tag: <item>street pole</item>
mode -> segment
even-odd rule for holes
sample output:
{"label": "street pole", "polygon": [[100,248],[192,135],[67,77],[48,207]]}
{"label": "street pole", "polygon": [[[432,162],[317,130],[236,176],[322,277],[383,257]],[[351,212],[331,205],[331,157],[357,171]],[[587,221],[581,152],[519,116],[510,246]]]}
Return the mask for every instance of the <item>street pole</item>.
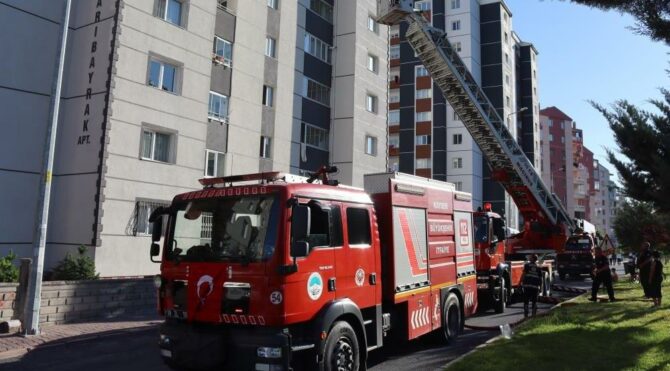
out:
{"label": "street pole", "polygon": [[53,87],[50,108],[50,122],[47,126],[47,130],[43,158],[43,170],[41,175],[40,190],[37,211],[37,216],[33,249],[33,259],[28,296],[28,309],[32,311],[25,316],[27,322],[24,326],[24,335],[36,335],[40,333],[39,329],[42,281],[49,211],[53,164],[58,123],[61,90],[70,15],[71,0],[66,0],[61,32],[60,45],[55,83]]}

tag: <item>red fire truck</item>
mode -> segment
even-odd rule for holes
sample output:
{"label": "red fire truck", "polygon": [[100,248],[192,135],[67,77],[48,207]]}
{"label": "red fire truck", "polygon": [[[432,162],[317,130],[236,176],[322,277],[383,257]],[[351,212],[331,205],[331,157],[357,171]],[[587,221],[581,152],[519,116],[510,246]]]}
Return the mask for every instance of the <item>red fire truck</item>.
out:
{"label": "red fire truck", "polygon": [[[464,326],[464,318],[477,311],[477,296],[473,246],[471,194],[456,191],[453,184],[396,173],[365,175],[365,190],[338,185],[326,176],[334,168],[325,168],[307,180],[291,181],[289,174],[266,173],[201,180],[203,190],[177,195],[169,208],[158,208],[152,215],[153,228],[151,256],[161,256],[161,274],[157,278],[160,312],[167,318],[160,332],[160,353],[170,366],[205,369],[223,365],[232,370],[287,370],[291,367],[311,369],[340,370],[364,369],[368,351],[384,346],[386,339],[411,340],[431,332],[441,332],[447,341],[454,339]],[[312,182],[320,176],[321,184]]]}

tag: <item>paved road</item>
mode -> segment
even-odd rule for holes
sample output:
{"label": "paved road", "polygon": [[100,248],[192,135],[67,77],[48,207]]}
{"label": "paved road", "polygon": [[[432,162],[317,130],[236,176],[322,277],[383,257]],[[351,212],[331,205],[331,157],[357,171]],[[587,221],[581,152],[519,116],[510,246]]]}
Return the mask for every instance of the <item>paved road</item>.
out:
{"label": "paved road", "polygon": [[[159,357],[156,344],[158,334],[156,328],[144,331],[76,342],[71,344],[39,348],[19,358],[0,361],[0,370],[14,371],[25,370],[51,370],[56,371],[83,370],[106,371],[161,371],[168,370]],[[371,354],[369,362],[370,370],[376,371],[387,370],[432,370],[440,368],[448,362],[472,349],[478,345],[499,334],[499,331],[488,331],[467,329],[454,344],[447,346],[442,342],[430,337],[406,344],[386,347]],[[517,321],[522,315],[522,305],[516,302],[502,314],[494,315],[491,311],[468,320],[467,324],[477,326],[496,326]],[[590,288],[590,279],[559,282],[556,283],[575,287]],[[547,310],[551,305],[540,304],[540,311]]]}

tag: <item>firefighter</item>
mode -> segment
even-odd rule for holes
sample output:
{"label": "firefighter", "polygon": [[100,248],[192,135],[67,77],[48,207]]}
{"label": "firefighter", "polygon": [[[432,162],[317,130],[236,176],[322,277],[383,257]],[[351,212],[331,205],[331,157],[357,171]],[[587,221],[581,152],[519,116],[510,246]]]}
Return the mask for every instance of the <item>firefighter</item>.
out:
{"label": "firefighter", "polygon": [[524,298],[524,317],[528,317],[529,313],[529,301],[532,301],[532,315],[535,316],[537,311],[537,301],[539,290],[541,283],[541,277],[542,273],[536,262],[538,258],[537,254],[532,254],[529,258],[529,262],[525,263],[521,279],[523,288]]}
{"label": "firefighter", "polygon": [[593,275],[592,294],[589,300],[593,301],[597,301],[597,293],[602,283],[606,287],[610,302],[615,301],[614,293],[612,283],[612,278],[607,256],[603,252],[602,248],[596,246],[595,253]]}
{"label": "firefighter", "polygon": [[652,254],[650,250],[650,242],[644,242],[641,247],[640,253],[637,260],[637,267],[639,270],[640,283],[641,283],[644,293],[645,298],[650,298],[649,287],[649,282],[647,278],[649,275],[651,264],[652,258]]}

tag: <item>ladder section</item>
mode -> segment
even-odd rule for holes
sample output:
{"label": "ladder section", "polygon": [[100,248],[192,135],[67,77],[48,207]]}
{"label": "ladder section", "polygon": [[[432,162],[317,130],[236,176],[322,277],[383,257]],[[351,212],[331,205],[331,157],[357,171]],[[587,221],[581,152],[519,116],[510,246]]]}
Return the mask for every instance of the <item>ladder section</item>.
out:
{"label": "ladder section", "polygon": [[406,12],[405,20],[410,24],[405,37],[432,77],[456,112],[492,167],[495,179],[499,181],[514,200],[526,220],[546,219],[551,225],[557,225],[560,221],[573,230],[573,222],[561,203],[549,192],[532,165],[496,110],[447,39],[446,33],[430,26],[420,14]]}

